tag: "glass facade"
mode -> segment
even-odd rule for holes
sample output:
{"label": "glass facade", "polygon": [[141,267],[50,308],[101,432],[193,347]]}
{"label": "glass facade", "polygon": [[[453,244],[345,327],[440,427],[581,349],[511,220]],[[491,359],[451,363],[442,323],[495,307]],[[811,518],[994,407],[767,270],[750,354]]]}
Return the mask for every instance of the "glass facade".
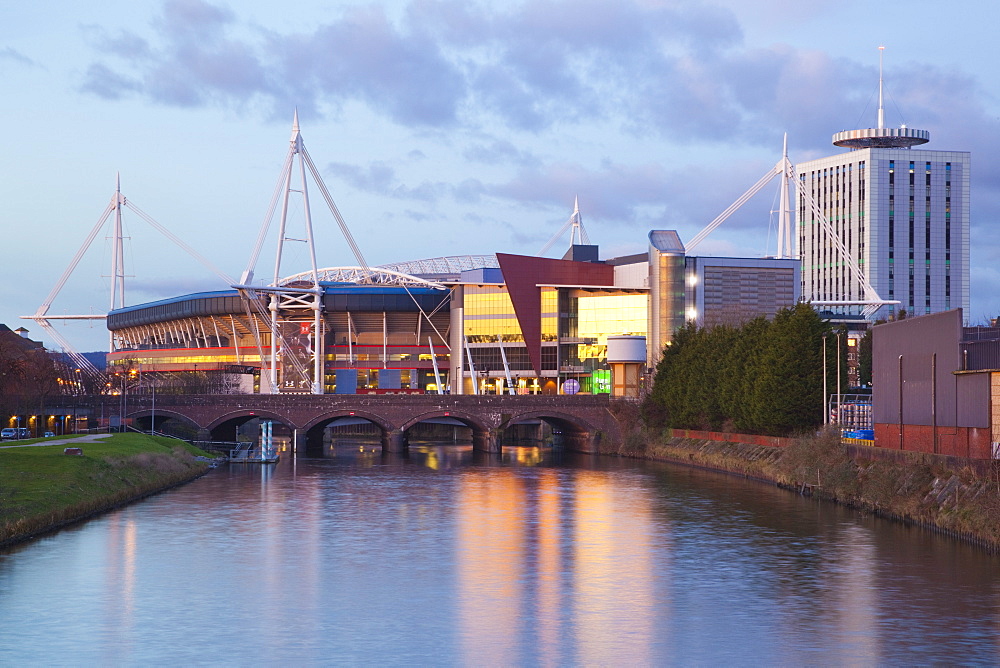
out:
{"label": "glass facade", "polygon": [[[649,332],[647,346],[650,366],[654,366],[658,360],[663,347],[669,344],[675,331],[684,325],[688,318],[686,312],[686,289],[684,281],[685,259],[684,253],[662,252],[652,248],[651,253],[651,278],[654,300],[648,319]],[[698,314],[692,314],[691,319],[695,319]]]}
{"label": "glass facade", "polygon": [[542,288],[541,297],[541,338],[543,342],[556,340],[558,336],[559,318],[559,294],[557,289],[549,287],[547,288]]}
{"label": "glass facade", "polygon": [[[610,392],[610,377],[606,360],[608,336],[620,334],[646,335],[648,320],[648,296],[645,291],[632,293],[615,288],[593,289],[542,287],[540,293],[541,374],[548,377],[577,378],[581,392]],[[504,376],[504,357],[516,385],[529,391],[540,391],[538,383],[522,376],[534,374],[523,335],[515,314],[513,304],[505,286],[466,285],[464,296],[464,331],[468,341],[481,388],[496,388],[498,376]],[[497,339],[498,334],[502,336],[503,350]]]}
{"label": "glass facade", "polygon": [[605,347],[608,335],[630,334],[647,335],[647,306],[648,298],[645,293],[637,294],[580,295],[577,299],[578,316],[577,323],[579,337],[596,339],[596,343]]}
{"label": "glass facade", "polygon": [[598,291],[593,289],[561,288],[559,292],[560,314],[559,343],[559,375],[564,378],[576,378],[580,383],[580,391],[588,393],[610,392],[609,369],[607,362],[607,337],[620,334],[646,335],[648,322],[648,297],[645,292],[629,294],[612,288]]}
{"label": "glass facade", "polygon": [[517,320],[511,300],[506,288],[502,286],[486,286],[466,285],[464,292],[464,325],[465,335],[470,343],[479,343],[496,342],[498,335],[506,342],[523,342],[524,338]]}
{"label": "glass facade", "polygon": [[870,319],[886,318],[905,308],[910,314],[927,314],[962,306],[968,315],[969,172],[971,155],[967,152],[896,148],[869,148],[802,163],[795,167],[799,175],[798,218],[803,297],[815,302],[834,302],[825,306],[835,312],[860,314],[864,305],[859,303],[839,305],[835,303],[865,301],[865,289],[830,240],[831,233],[821,223],[806,195],[812,198],[872,288],[883,299],[901,303],[883,305]]}

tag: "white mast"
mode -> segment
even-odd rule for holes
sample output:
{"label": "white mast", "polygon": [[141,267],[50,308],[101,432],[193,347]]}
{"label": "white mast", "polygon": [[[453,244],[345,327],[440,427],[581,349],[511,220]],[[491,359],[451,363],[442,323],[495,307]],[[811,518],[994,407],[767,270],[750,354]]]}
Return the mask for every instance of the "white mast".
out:
{"label": "white mast", "polygon": [[[320,283],[308,190],[307,170],[338,224],[363,273],[370,274],[371,270],[347,227],[307,150],[302,139],[296,108],[294,115],[289,148],[266,216],[263,222],[255,247],[239,284],[234,286],[247,296],[249,305],[259,304],[258,292],[268,293],[270,297],[269,315],[271,330],[270,367],[268,376],[272,392],[279,391],[278,372],[280,355],[282,373],[286,381],[293,380],[292,386],[285,382],[286,389],[299,389],[295,384],[308,380],[313,394],[322,394],[324,390],[324,337],[322,313],[323,290]],[[286,241],[307,243],[311,264],[309,274],[311,287],[288,287],[279,285],[282,277],[281,264]],[[281,317],[285,313],[289,320],[300,324],[307,313],[312,321],[311,371],[305,369],[282,340]],[[255,266],[273,218],[279,197],[282,203],[272,283],[269,288],[255,288],[252,284]],[[288,216],[290,196],[292,192],[301,193],[303,210],[304,238],[288,237]],[[299,188],[293,187],[294,161],[299,160]]]}
{"label": "white mast", "polygon": [[877,129],[884,129],[884,115],[883,92],[883,56],[885,47],[881,45],[878,47],[880,52],[879,57],[879,80],[878,101],[877,124]]}
{"label": "white mast", "polygon": [[[124,241],[122,221],[122,208],[126,207],[221,278],[225,284],[232,284],[232,278],[219,270],[210,262],[132,203],[121,193],[120,174],[116,174],[115,193],[89,234],[52,290],[33,315],[20,317],[32,320],[42,327],[74,360],[79,367],[92,375],[101,373],[77,351],[68,340],[52,327],[51,320],[105,320],[107,315],[53,315],[48,313],[50,307],[65,285],[90,247],[113,213],[115,217],[112,235],[111,262],[111,311],[125,306]],[[115,352],[113,332],[110,336],[109,352]]]}
{"label": "white mast", "polygon": [[793,175],[787,153],[787,133],[785,133],[783,141],[783,154],[782,163],[783,175],[780,186],[780,206],[778,228],[778,258],[787,259],[793,259],[798,256],[794,251],[794,241],[793,243],[789,191],[789,182]]}
{"label": "white mast", "polygon": [[582,223],[582,217],[580,213],[578,201],[578,196],[576,196],[574,202],[574,210],[570,217],[559,230],[542,249],[539,253],[539,256],[544,256],[547,251],[564,235],[567,230],[571,230],[571,246],[577,243],[579,237],[579,244],[588,245],[591,243],[588,235]]}
{"label": "white mast", "polygon": [[[112,243],[111,290],[109,312],[125,305],[124,247],[122,220],[122,209],[123,199],[120,187],[120,171],[116,176],[116,189],[113,201],[115,215],[114,219]],[[109,351],[114,351],[114,333],[109,330]]]}
{"label": "white mast", "polygon": [[124,251],[122,219],[122,209],[123,199],[120,187],[120,173],[116,173],[116,190],[114,198],[115,214],[113,237],[112,268],[112,285],[110,311],[125,306],[125,299]]}

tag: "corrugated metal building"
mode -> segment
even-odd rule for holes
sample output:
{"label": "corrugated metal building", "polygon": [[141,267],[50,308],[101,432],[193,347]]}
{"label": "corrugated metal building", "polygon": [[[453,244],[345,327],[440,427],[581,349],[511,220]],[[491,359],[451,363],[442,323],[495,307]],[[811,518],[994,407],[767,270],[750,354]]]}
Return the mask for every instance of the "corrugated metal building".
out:
{"label": "corrugated metal building", "polygon": [[873,407],[875,427],[875,446],[880,447],[978,459],[989,459],[995,456],[1000,426],[997,422],[1000,412],[1000,332],[993,334],[982,328],[962,328],[962,309],[954,309],[945,312],[878,325],[873,328]]}

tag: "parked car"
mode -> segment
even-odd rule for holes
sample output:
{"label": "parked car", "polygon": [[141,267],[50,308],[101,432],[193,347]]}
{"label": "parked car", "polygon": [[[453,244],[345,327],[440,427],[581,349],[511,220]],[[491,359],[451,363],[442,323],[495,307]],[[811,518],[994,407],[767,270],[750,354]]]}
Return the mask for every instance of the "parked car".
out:
{"label": "parked car", "polygon": [[17,438],[17,428],[3,428],[0,432],[0,440],[13,440]]}
{"label": "parked car", "polygon": [[43,433],[45,438],[53,437],[55,436],[54,432],[49,431],[47,431]]}

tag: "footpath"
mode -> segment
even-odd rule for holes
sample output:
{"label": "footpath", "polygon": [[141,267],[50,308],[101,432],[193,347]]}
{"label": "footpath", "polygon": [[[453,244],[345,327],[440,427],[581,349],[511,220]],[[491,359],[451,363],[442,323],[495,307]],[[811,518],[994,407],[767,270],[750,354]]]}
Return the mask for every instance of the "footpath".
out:
{"label": "footpath", "polygon": [[102,433],[100,434],[88,434],[65,438],[51,438],[42,440],[34,443],[5,445],[0,446],[0,449],[51,446],[56,445],[77,446],[83,443],[89,443],[101,441],[110,438],[113,434]]}

